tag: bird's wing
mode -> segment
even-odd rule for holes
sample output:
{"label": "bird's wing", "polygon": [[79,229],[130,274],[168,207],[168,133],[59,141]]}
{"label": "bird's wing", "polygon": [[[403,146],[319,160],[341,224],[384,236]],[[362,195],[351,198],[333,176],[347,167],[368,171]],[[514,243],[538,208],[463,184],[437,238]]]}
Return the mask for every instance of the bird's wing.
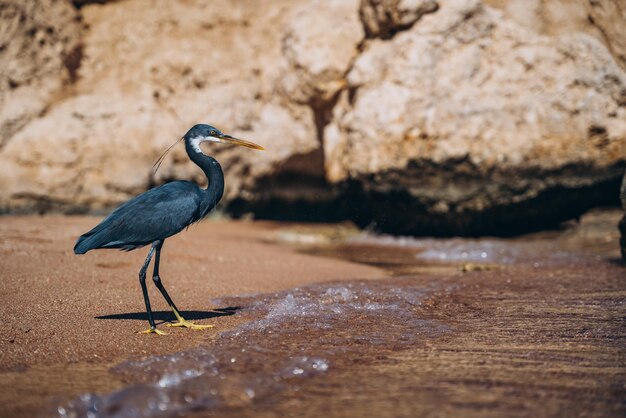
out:
{"label": "bird's wing", "polygon": [[125,248],[129,249],[149,244],[157,240],[164,239],[180,231],[197,219],[200,203],[199,189],[197,185],[187,182],[172,182],[145,192],[125,203],[115,210],[96,227],[81,237],[89,240],[87,249],[100,248]]}

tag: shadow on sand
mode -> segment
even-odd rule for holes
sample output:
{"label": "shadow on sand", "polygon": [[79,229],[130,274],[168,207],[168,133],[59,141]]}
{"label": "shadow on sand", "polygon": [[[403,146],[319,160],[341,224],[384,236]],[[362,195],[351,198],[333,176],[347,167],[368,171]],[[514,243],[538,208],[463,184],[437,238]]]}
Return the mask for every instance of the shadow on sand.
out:
{"label": "shadow on sand", "polygon": [[[180,311],[183,317],[188,320],[199,320],[217,317],[234,315],[242,307],[228,307],[224,308],[220,308],[209,311]],[[127,319],[138,320],[148,320],[147,314],[144,310],[143,312],[138,312],[124,313],[105,315],[94,317],[97,319],[108,319],[123,320]],[[166,311],[152,311],[155,321],[160,321],[167,322],[175,319],[174,314],[170,310]]]}

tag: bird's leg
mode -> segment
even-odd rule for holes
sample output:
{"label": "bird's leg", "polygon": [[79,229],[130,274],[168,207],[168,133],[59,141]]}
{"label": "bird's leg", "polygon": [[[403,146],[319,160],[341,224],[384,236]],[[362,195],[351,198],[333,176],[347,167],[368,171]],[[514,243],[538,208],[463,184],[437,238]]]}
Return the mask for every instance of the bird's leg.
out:
{"label": "bird's leg", "polygon": [[139,280],[141,285],[150,327],[150,328],[139,333],[155,333],[159,335],[166,335],[168,334],[157,329],[153,318],[149,299],[146,284],[145,282],[146,278],[146,271],[148,267],[152,257],[155,250],[155,246],[153,245],[150,250],[144,263],[139,273]]}
{"label": "bird's leg", "polygon": [[168,294],[161,281],[159,274],[160,253],[163,243],[162,241],[156,245],[156,251],[153,275],[153,281],[165,299],[172,310],[178,322],[172,324],[168,324],[165,326],[176,327],[184,327],[194,329],[201,329],[212,328],[214,325],[198,325],[184,319],[182,315],[175,305],[171,298]]}

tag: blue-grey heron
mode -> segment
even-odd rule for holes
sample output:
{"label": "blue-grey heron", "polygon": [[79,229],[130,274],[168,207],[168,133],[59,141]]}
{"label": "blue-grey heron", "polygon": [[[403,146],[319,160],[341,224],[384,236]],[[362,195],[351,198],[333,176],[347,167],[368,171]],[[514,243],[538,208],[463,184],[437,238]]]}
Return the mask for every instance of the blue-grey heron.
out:
{"label": "blue-grey heron", "polygon": [[[203,189],[193,182],[185,181],[173,181],[146,191],[118,207],[100,223],[90,231],[79,237],[74,248],[75,254],[83,254],[93,249],[114,248],[128,251],[151,244],[146,260],[138,273],[147,312],[150,328],[142,333],[155,333],[161,335],[166,333],[157,329],[152,314],[146,286],[146,271],[153,256],[155,256],[153,278],[155,284],[171,308],[178,322],[168,326],[180,326],[195,329],[208,328],[212,325],[197,325],[184,319],[165,289],[159,275],[160,252],[165,239],[176,234],[190,225],[204,218],[217,204],[223,195],[224,187],[224,178],[222,169],[218,161],[202,152],[200,146],[201,142],[212,142],[233,144],[261,150],[259,145],[230,136],[209,125],[201,124],[192,127],[180,140],[184,140],[186,151],[190,159],[203,170],[208,180],[208,187]],[[158,166],[169,150],[169,148],[154,165]]]}

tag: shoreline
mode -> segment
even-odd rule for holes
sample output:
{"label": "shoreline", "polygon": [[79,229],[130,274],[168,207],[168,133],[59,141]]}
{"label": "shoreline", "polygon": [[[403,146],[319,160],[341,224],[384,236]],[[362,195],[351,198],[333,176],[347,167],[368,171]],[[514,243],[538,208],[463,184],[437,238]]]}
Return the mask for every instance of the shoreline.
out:
{"label": "shoreline", "polygon": [[[148,249],[141,249],[128,253],[112,250],[97,250],[82,256],[73,255],[72,250],[75,238],[99,221],[99,217],[6,216],[0,217],[0,255],[2,259],[0,277],[0,344],[3,348],[0,361],[0,404],[10,416],[31,414],[38,402],[52,396],[75,396],[92,390],[105,391],[119,389],[124,383],[108,372],[109,367],[127,359],[172,353],[192,348],[239,324],[242,319],[228,311],[214,312],[215,308],[228,308],[210,304],[213,299],[235,295],[278,291],[317,282],[353,279],[373,279],[387,276],[380,270],[354,263],[301,254],[271,242],[272,226],[260,223],[207,220],[168,240],[164,246],[161,268],[163,282],[185,317],[200,324],[215,324],[215,329],[193,330],[165,327],[166,321],[175,318],[149,279],[148,288],[157,326],[171,335],[164,336],[136,334],[149,326],[137,274]],[[95,382],[92,373],[98,376]]]}
{"label": "shoreline", "polygon": [[[49,300],[77,301],[85,297],[94,303],[81,311],[85,320],[42,339],[20,340],[19,350],[4,352],[0,365],[15,363],[0,373],[0,416],[30,416],[50,405],[57,407],[85,392],[105,394],[155,379],[155,368],[145,377],[141,368],[111,373],[148,357],[204,348],[228,355],[228,330],[243,330],[263,317],[262,309],[296,315],[275,331],[286,333],[272,344],[260,329],[237,346],[273,344],[247,360],[267,377],[267,363],[261,352],[275,353],[273,361],[298,357],[284,347],[307,347],[308,352],[329,360],[329,373],[297,383],[273,399],[269,408],[246,399],[233,410],[230,404],[214,410],[224,416],[241,416],[241,407],[259,417],[292,410],[309,411],[302,416],[320,416],[331,401],[353,399],[356,404],[336,403],[336,417],[344,411],[377,411],[385,417],[388,387],[395,387],[393,397],[400,397],[397,412],[449,410],[452,415],[481,416],[487,410],[504,414],[518,409],[521,403],[534,412],[543,411],[534,394],[538,390],[566,411],[595,410],[617,417],[621,412],[613,389],[626,375],[625,369],[614,364],[620,354],[619,301],[623,294],[623,269],[614,262],[618,250],[612,248],[614,215],[601,215],[582,220],[576,227],[506,242],[489,238],[475,240],[385,239],[385,245],[377,245],[368,238],[352,240],[318,240],[322,228],[261,222],[204,222],[172,244],[162,259],[165,285],[178,305],[200,323],[214,323],[217,328],[201,331],[164,328],[171,336],[138,335],[133,332],[147,324],[137,280],[115,279],[113,288],[104,277],[128,275],[142,255],[104,251],[95,259],[65,257],[63,252],[79,228],[98,219],[81,217],[15,217],[0,219],[0,254],[17,263],[34,251],[46,260],[60,259],[74,286],[71,294],[48,293]],[[4,315],[8,311],[6,302],[46,290],[50,279],[44,264],[21,264],[21,270],[34,270],[34,275],[1,272]],[[236,382],[254,382],[246,369],[234,369],[222,360],[220,370]],[[47,304],[30,301],[30,319],[46,314],[68,315],[63,309],[50,311]],[[210,317],[209,296],[225,314],[235,305],[254,307],[239,314]],[[219,254],[198,255],[208,233],[219,244]],[[80,286],[87,279],[121,299],[105,298]],[[418,258],[426,248],[433,254],[457,257],[456,261],[441,263]],[[85,348],[74,351],[59,350],[57,337],[63,339],[62,349],[83,337]],[[15,293],[6,277],[29,283],[28,292]],[[396,313],[395,300],[408,294],[418,297]],[[205,290],[207,276],[214,274],[230,279]],[[150,294],[161,321],[167,317],[156,292]],[[348,356],[333,351],[337,334],[346,344]],[[76,274],[84,263],[95,272],[86,279]],[[414,344],[401,343],[402,335],[420,335]],[[179,272],[179,283],[167,281],[172,271]],[[329,321],[330,338],[317,324]],[[358,397],[369,396],[373,403],[366,405]],[[455,393],[455,407],[445,399]],[[395,326],[412,326],[408,334]],[[216,271],[201,270],[212,262]],[[101,333],[101,327],[113,330],[108,334]],[[300,309],[308,313],[299,321]],[[118,258],[134,258],[126,264]],[[96,310],[113,311],[89,315]],[[13,327],[21,325],[13,316]]]}
{"label": "shoreline", "polygon": [[[214,323],[217,327],[204,331],[158,327],[172,334],[167,338],[156,338],[135,333],[148,327],[147,318],[137,275],[147,249],[141,249],[128,253],[112,250],[98,250],[76,257],[71,251],[76,237],[100,220],[94,217],[64,217],[58,216],[28,217],[0,217],[0,255],[3,259],[0,286],[0,343],[7,348],[0,359],[0,372],[29,365],[71,363],[92,360],[94,352],[100,361],[109,361],[115,358],[134,355],[163,354],[191,347],[218,331],[232,327],[236,322],[236,316],[214,312],[214,308],[228,308],[211,305],[210,300],[224,296],[277,291],[315,282],[386,277],[383,272],[371,267],[315,256],[300,254],[288,248],[263,242],[272,229],[251,222],[207,221],[167,240],[164,246],[161,266],[163,283],[181,311],[200,324]],[[153,311],[158,322],[174,317],[169,308],[149,279],[148,288]]]}

